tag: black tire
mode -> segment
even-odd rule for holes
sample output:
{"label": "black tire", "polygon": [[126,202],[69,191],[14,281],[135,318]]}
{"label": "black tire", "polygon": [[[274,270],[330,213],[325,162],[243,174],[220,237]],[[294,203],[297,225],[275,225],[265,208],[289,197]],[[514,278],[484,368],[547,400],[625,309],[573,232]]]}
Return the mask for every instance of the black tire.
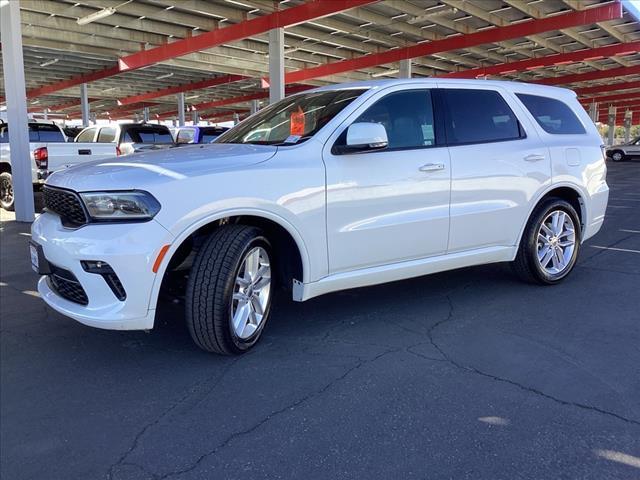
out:
{"label": "black tire", "polygon": [[13,190],[12,177],[11,173],[7,172],[2,172],[0,175],[0,206],[5,210],[10,211],[14,211],[14,195]]}
{"label": "black tire", "polygon": [[226,355],[236,355],[246,352],[257,343],[268,320],[273,292],[273,288],[260,325],[250,337],[243,339],[237,336],[232,325],[231,306],[236,277],[246,254],[256,246],[260,246],[268,253],[271,264],[273,260],[271,245],[260,229],[255,227],[239,225],[221,226],[206,240],[196,255],[188,280],[186,296],[186,320],[191,337],[200,348],[206,351]]}
{"label": "black tire", "polygon": [[627,157],[622,150],[615,150],[610,153],[610,157],[614,162],[618,162],[627,160]]}
{"label": "black tire", "polygon": [[[521,240],[516,258],[512,264],[513,270],[523,281],[544,285],[550,285],[557,284],[569,275],[574,267],[580,250],[581,232],[579,217],[573,206],[564,200],[552,197],[541,202],[534,210],[525,229]],[[543,269],[538,260],[538,234],[542,223],[549,214],[558,209],[568,214],[573,222],[575,233],[575,247],[571,258],[564,270],[556,274],[550,274]]]}

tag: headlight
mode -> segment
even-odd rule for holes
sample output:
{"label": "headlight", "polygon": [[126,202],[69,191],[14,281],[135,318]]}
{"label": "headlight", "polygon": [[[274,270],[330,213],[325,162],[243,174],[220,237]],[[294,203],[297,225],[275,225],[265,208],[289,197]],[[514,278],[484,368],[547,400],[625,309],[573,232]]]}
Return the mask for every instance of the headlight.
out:
{"label": "headlight", "polygon": [[149,220],[155,216],[160,210],[160,204],[152,195],[147,192],[141,191],[125,191],[121,192],[91,192],[79,193],[91,218],[96,221],[106,221]]}

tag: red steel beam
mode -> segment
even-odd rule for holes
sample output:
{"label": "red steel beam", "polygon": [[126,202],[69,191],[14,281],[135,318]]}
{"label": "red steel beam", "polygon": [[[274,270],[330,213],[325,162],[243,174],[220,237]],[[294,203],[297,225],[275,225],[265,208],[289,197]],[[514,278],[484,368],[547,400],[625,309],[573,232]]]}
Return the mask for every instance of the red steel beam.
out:
{"label": "red steel beam", "polygon": [[118,105],[127,105],[146,101],[151,99],[193,90],[201,89],[248,79],[249,77],[238,75],[226,75],[224,76],[218,77],[196,82],[189,83],[167,88],[138,95],[126,97],[118,100]]}
{"label": "red steel beam", "polygon": [[[606,109],[610,106],[613,106],[617,108],[630,107],[634,107],[638,105],[640,105],[640,99],[629,99],[631,100],[617,102],[605,103],[599,105],[599,109],[601,110]],[[584,105],[585,107],[588,105]]]}
{"label": "red steel beam", "polygon": [[[229,98],[215,101],[192,105],[192,109],[199,111],[220,107],[237,103],[241,103],[253,100],[261,99],[269,97],[269,92],[259,92],[259,93]],[[289,87],[285,90],[285,94],[288,95],[301,92],[307,90],[317,88],[309,85],[297,85]]]}
{"label": "red steel beam", "polygon": [[629,92],[626,93],[596,97],[586,98],[582,98],[579,100],[583,103],[591,103],[595,102],[602,103],[610,103],[615,101],[624,100],[629,100],[640,97],[640,92]]}
{"label": "red steel beam", "polygon": [[379,0],[311,0],[311,1],[266,15],[194,36],[122,57],[118,61],[116,66],[99,71],[81,75],[27,92],[27,97],[30,98],[116,75],[120,73],[137,69],[191,53],[260,34],[275,28],[291,26],[375,2]]}
{"label": "red steel beam", "polygon": [[592,87],[587,87],[577,88],[573,90],[580,96],[585,95],[590,95],[600,93],[605,93],[615,91],[619,91],[640,88],[640,81],[633,81],[629,82],[621,82],[612,84],[608,83],[604,85],[600,85]]}
{"label": "red steel beam", "polygon": [[115,66],[73,77],[69,79],[27,91],[27,98],[33,98],[82,84],[87,83],[116,75],[120,72],[117,66]]}
{"label": "red steel beam", "polygon": [[625,76],[629,75],[640,74],[640,65],[628,67],[622,67],[604,70],[600,70],[579,74],[575,74],[556,77],[552,77],[534,81],[532,83],[548,85],[561,85],[587,81]]}
{"label": "red steel beam", "polygon": [[561,65],[607,57],[627,55],[640,52],[640,41],[611,45],[602,47],[552,55],[538,58],[533,58],[501,64],[438,75],[438,77],[451,78],[474,78],[492,75],[502,75],[527,70],[532,70],[557,65]]}
{"label": "red steel beam", "polygon": [[619,1],[598,7],[549,17],[473,33],[434,41],[363,56],[322,65],[285,74],[285,83],[291,83],[302,82],[307,80],[395,62],[402,60],[430,55],[442,52],[468,48],[480,45],[499,42],[541,33],[622,18],[622,7]]}

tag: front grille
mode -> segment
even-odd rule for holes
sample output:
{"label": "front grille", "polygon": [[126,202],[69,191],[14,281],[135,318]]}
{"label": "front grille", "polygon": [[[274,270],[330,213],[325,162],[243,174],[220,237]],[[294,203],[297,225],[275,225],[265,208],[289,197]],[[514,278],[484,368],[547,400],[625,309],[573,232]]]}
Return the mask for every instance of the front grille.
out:
{"label": "front grille", "polygon": [[88,221],[86,214],[79,197],[75,192],[51,187],[45,185],[43,189],[44,205],[47,210],[57,214],[61,217],[63,225],[69,227],[78,227],[87,223]]}
{"label": "front grille", "polygon": [[118,276],[114,273],[108,273],[103,275],[103,277],[110,288],[118,300],[123,301],[126,299],[126,292]]}
{"label": "front grille", "polygon": [[52,273],[48,275],[49,283],[52,289],[62,297],[72,302],[84,305],[88,305],[88,298],[82,286],[72,272],[54,265],[51,265]]}

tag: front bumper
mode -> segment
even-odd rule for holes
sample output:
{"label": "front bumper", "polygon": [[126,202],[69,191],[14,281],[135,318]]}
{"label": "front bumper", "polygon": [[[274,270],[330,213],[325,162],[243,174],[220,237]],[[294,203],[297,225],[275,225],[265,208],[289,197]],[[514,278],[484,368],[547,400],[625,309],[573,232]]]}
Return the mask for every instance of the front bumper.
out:
{"label": "front bumper", "polygon": [[[38,284],[38,291],[45,302],[55,310],[86,325],[107,329],[126,330],[149,329],[153,327],[155,310],[149,308],[154,281],[160,281],[152,271],[153,263],[162,246],[172,242],[172,235],[154,220],[143,223],[105,224],[90,224],[78,229],[63,228],[59,216],[51,213],[44,213],[32,224],[32,240],[42,246],[46,260],[55,266],[73,273],[88,296],[88,304],[84,305],[65,299],[54,290],[46,277],[42,277]],[[84,261],[100,261],[108,263],[117,275],[127,294],[124,301],[118,300],[102,275],[85,272],[80,262]]]}

